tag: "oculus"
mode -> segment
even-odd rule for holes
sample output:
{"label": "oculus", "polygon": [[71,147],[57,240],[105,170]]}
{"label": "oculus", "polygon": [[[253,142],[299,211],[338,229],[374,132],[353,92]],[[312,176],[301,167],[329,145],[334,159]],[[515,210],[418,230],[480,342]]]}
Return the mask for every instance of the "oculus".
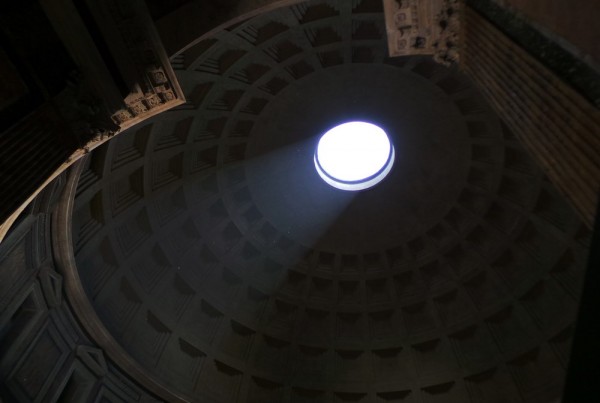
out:
{"label": "oculus", "polygon": [[314,157],[314,161],[317,172],[324,181],[335,188],[347,191],[357,191],[370,188],[382,181],[390,172],[394,163],[395,155],[395,150],[389,138],[384,130],[378,126],[367,122],[354,121],[341,124],[327,131],[320,139]]}

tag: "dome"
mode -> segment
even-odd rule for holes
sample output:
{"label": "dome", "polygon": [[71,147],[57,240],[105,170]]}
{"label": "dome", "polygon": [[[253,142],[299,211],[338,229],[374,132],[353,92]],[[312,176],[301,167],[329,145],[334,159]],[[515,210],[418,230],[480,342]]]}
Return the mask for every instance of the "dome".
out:
{"label": "dome", "polygon": [[[295,401],[325,401],[331,394],[339,401],[401,401],[408,396],[444,397],[443,401],[459,401],[474,389],[490,400],[484,385],[505,384],[513,372],[526,371],[529,354],[542,355],[549,363],[543,374],[559,373],[561,365],[551,349],[576,306],[553,266],[572,255],[577,220],[570,211],[512,135],[501,123],[469,80],[457,70],[418,56],[389,59],[386,55],[385,23],[381,11],[348,9],[343,1],[311,2],[306,5],[276,9],[220,31],[195,46],[175,68],[188,103],[127,132],[91,154],[79,180],[73,222],[75,256],[82,284],[99,319],[126,355],[169,391],[194,401],[283,401],[286,392]],[[321,134],[342,121],[378,122],[398,151],[395,165],[385,180],[366,192],[341,192],[321,181],[312,159]],[[561,384],[534,378],[549,396],[558,396]],[[507,402],[519,399],[519,388],[511,382],[500,392]]]}
{"label": "dome", "polygon": [[[3,197],[0,230],[0,401],[341,403],[434,402],[454,403],[553,402],[573,399],[574,388],[588,400],[591,383],[581,356],[592,362],[593,339],[587,291],[577,315],[588,252],[596,250],[591,231],[600,167],[597,162],[598,82],[585,57],[570,54],[564,44],[574,37],[581,49],[595,49],[592,35],[541,39],[544,19],[524,20],[507,6],[493,1],[296,0],[226,1],[149,1],[58,4],[14,3],[1,18],[8,49],[0,52],[0,66],[11,82],[0,110]],[[346,151],[343,169],[328,160]],[[594,15],[581,6],[565,16]],[[562,36],[565,18],[550,31]],[[347,145],[364,134],[367,143]],[[379,157],[364,166],[361,157]],[[350,122],[361,130],[345,132]],[[331,139],[344,141],[329,149]]]}

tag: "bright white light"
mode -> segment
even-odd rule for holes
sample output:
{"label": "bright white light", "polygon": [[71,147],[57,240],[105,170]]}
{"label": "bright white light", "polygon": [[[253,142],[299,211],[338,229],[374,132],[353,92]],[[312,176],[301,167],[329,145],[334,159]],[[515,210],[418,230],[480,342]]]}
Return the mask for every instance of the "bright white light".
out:
{"label": "bright white light", "polygon": [[364,122],[349,122],[337,126],[328,131],[320,139],[315,156],[315,164],[317,171],[324,181],[337,188],[345,190],[362,190],[373,186],[381,181],[391,170],[395,154],[394,149],[385,131],[376,125]]}

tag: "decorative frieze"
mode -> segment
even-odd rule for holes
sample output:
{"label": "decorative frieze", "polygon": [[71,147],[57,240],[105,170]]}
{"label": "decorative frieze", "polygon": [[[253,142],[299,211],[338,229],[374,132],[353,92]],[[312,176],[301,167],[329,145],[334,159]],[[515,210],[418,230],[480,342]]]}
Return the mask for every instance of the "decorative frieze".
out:
{"label": "decorative frieze", "polygon": [[123,129],[165,110],[183,103],[184,97],[158,35],[143,2],[137,1],[124,2],[112,0],[89,5],[98,20],[103,22],[102,26],[115,28],[114,30],[104,31],[104,35],[115,42],[113,54],[126,54],[129,62],[120,67],[126,82],[131,85],[130,93],[124,100],[124,107],[112,114],[113,121]]}
{"label": "decorative frieze", "polygon": [[388,38],[389,53],[391,57],[414,55],[433,55],[437,62],[447,65],[458,61],[459,38],[460,28],[460,0],[384,0],[385,15]]}
{"label": "decorative frieze", "polygon": [[436,22],[440,29],[438,39],[434,42],[433,47],[435,48],[434,59],[437,62],[447,66],[459,62],[460,27],[461,25],[460,17],[461,13],[461,4],[460,0],[444,0],[442,10],[436,16]]}

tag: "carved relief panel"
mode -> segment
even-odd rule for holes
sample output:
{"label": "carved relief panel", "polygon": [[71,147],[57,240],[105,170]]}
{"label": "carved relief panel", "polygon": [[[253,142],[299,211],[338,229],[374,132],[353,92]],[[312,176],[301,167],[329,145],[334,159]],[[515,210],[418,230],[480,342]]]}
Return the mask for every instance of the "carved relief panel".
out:
{"label": "carved relief panel", "polygon": [[443,64],[448,64],[458,61],[458,52],[460,23],[459,19],[460,11],[460,0],[384,0],[384,5],[390,57],[413,55],[433,55],[436,61]]}

